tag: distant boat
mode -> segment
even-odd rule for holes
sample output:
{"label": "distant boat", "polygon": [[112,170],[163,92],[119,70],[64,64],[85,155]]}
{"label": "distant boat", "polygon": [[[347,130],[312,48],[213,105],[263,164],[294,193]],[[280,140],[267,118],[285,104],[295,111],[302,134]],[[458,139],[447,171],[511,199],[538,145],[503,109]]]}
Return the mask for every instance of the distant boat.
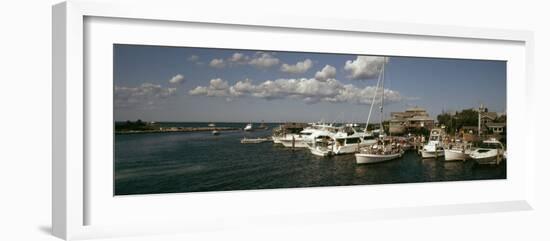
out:
{"label": "distant boat", "polygon": [[263,120],[262,122],[259,126],[258,129],[263,129],[264,130],[268,129],[268,126],[264,124]]}
{"label": "distant boat", "polygon": [[209,122],[208,127],[214,127],[217,126],[213,123],[210,123]]}
{"label": "distant boat", "polygon": [[221,133],[217,130],[213,130],[212,133],[212,135],[218,135]]}
{"label": "distant boat", "polygon": [[493,138],[489,140],[483,141],[482,145],[478,148],[471,152],[470,157],[478,164],[499,164],[506,157],[506,153],[504,147],[502,143]]}
{"label": "distant boat", "polygon": [[257,144],[268,141],[270,140],[267,138],[246,138],[246,137],[240,140],[242,141],[239,141],[243,144]]}
{"label": "distant boat", "polygon": [[247,124],[244,128],[244,131],[252,131],[253,129],[253,125],[251,123]]}

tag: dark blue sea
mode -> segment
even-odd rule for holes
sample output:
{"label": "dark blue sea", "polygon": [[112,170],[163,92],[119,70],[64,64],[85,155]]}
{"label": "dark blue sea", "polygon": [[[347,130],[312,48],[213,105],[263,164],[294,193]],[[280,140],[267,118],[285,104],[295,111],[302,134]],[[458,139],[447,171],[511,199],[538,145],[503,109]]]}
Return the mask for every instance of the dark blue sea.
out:
{"label": "dark blue sea", "polygon": [[[253,132],[233,131],[221,132],[220,136],[213,136],[210,132],[176,133],[115,134],[115,195],[171,193],[262,189],[378,184],[500,179],[506,179],[506,161],[497,166],[478,166],[472,161],[445,162],[441,160],[429,159],[422,159],[413,151],[407,152],[402,158],[382,163],[365,165],[356,165],[354,155],[348,155],[322,158],[313,155],[306,149],[290,149],[268,142],[257,144],[241,144],[240,139],[244,137],[266,137],[271,135],[272,128],[278,124],[269,123],[270,128],[266,130],[257,130]],[[164,126],[185,127],[205,127],[209,123],[159,123]],[[247,123],[215,123],[219,127],[234,127],[243,128]]]}

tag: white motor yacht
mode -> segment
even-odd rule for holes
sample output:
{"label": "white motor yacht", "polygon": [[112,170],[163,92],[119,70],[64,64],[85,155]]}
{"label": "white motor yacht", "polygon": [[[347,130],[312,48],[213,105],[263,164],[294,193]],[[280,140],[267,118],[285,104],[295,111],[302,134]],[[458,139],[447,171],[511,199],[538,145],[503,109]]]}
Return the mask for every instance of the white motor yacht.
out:
{"label": "white motor yacht", "polygon": [[434,158],[443,157],[445,154],[443,142],[442,140],[443,136],[443,130],[439,128],[433,128],[430,133],[429,142],[425,145],[424,145],[421,151],[422,158]]}
{"label": "white motor yacht", "polygon": [[376,142],[375,140],[368,138],[372,135],[362,132],[356,132],[354,128],[348,127],[342,127],[338,132],[334,134],[333,139],[334,143],[333,148],[333,152],[335,155],[348,154],[352,154],[358,152],[360,148],[369,146],[375,144]]}
{"label": "white motor yacht", "polygon": [[503,144],[495,139],[490,139],[483,142],[479,148],[477,148],[471,152],[470,157],[479,164],[500,164],[505,158],[506,154],[505,149]]}

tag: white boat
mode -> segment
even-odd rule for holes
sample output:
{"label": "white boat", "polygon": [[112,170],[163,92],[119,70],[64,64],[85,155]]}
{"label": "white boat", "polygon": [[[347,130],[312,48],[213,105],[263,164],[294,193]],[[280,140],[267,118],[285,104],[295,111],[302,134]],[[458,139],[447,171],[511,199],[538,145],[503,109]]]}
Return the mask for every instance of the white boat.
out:
{"label": "white boat", "polygon": [[209,122],[208,127],[214,127],[217,126],[213,123],[210,123]]}
{"label": "white boat", "polygon": [[330,130],[328,129],[337,130],[330,124],[314,123],[310,123],[309,125],[297,133],[291,133],[275,135],[273,137],[274,143],[279,143],[286,147],[293,148],[291,147],[298,148],[308,148],[308,142],[310,143],[313,141],[312,134],[320,130]]}
{"label": "white boat", "polygon": [[459,143],[461,144],[457,144],[449,146],[449,148],[445,149],[444,152],[445,161],[459,161],[457,160],[465,161],[469,159],[470,159],[470,155],[472,150],[471,148],[471,144]]}
{"label": "white boat", "polygon": [[439,128],[434,128],[430,131],[430,135],[429,140],[427,144],[423,146],[421,152],[422,158],[435,158],[442,157],[445,155],[444,146],[442,141],[443,135],[443,130]]}
{"label": "white boat", "polygon": [[246,137],[240,140],[242,141],[239,141],[243,144],[256,144],[268,141],[270,140],[267,138],[246,138]]}
{"label": "white boat", "polygon": [[244,131],[252,131],[253,129],[253,125],[251,123],[247,124],[244,128]]}
{"label": "white boat", "polygon": [[317,129],[314,127],[308,127],[303,130],[298,134],[290,134],[286,135],[283,137],[279,137],[278,140],[283,146],[293,148],[308,148],[307,142],[311,142],[312,139],[310,137]]}
{"label": "white boat", "polygon": [[212,133],[212,135],[218,135],[221,133],[217,130],[213,130]]}
{"label": "white boat", "polygon": [[398,146],[393,144],[379,144],[370,147],[364,148],[358,153],[355,154],[357,164],[362,164],[377,163],[391,160],[399,158],[404,154],[404,150]]}
{"label": "white boat", "polygon": [[376,142],[370,133],[356,132],[353,128],[344,126],[337,128],[333,127],[315,131],[305,140],[312,154],[320,156],[335,155],[352,154],[358,152],[360,148],[366,147],[375,144]]}
{"label": "white boat", "polygon": [[313,155],[320,156],[329,156],[333,155],[333,147],[332,134],[334,134],[327,131],[320,131],[318,132],[313,134],[312,137],[313,138],[312,142],[307,142],[310,151]]}
{"label": "white boat", "polygon": [[276,135],[272,136],[272,140],[274,144],[282,144],[281,139],[282,138],[284,137],[280,136],[274,136]]}
{"label": "white boat", "polygon": [[352,154],[358,152],[361,148],[369,146],[375,144],[377,141],[371,138],[371,134],[362,132],[356,132],[354,128],[348,127],[342,127],[338,132],[333,135],[333,139],[334,143],[332,152],[336,155],[347,154]]}
{"label": "white boat", "polygon": [[285,123],[276,128],[273,129],[273,133],[272,138],[274,144],[282,144],[282,140],[287,139],[291,141],[293,137],[289,135],[299,134],[306,126],[305,124],[297,123]]}
{"label": "white boat", "polygon": [[479,148],[477,148],[471,152],[470,157],[478,164],[499,164],[505,159],[506,153],[503,144],[495,139],[490,139],[483,142]]}

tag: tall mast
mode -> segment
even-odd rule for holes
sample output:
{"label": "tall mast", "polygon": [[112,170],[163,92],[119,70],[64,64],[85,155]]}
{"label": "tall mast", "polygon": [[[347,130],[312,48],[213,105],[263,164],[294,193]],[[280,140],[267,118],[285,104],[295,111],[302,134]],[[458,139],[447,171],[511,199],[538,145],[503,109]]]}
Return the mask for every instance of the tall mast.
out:
{"label": "tall mast", "polygon": [[376,87],[371,103],[371,105],[368,116],[366,124],[364,131],[366,134],[368,127],[369,122],[370,124],[370,119],[375,102],[376,96],[379,90],[379,88],[382,76],[383,66],[380,70],[381,72],[379,73]]}
{"label": "tall mast", "polygon": [[381,74],[382,78],[381,84],[381,88],[380,88],[382,92],[381,95],[380,114],[380,134],[381,136],[384,132],[383,123],[383,114],[384,96],[384,89],[385,71],[385,67],[386,57],[384,57],[384,61],[382,66],[382,70]]}

